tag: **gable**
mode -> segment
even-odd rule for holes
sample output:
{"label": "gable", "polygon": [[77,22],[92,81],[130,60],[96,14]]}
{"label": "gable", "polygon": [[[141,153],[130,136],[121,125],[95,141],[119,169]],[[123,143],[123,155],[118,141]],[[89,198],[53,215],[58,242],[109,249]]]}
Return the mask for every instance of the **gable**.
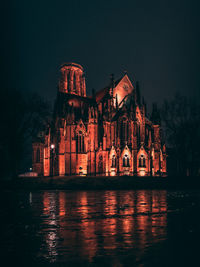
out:
{"label": "gable", "polygon": [[[134,88],[130,80],[127,75],[127,73],[119,82],[116,86],[113,91],[113,95],[115,99],[116,95],[117,95],[118,103],[119,107],[122,101],[127,95],[131,94],[134,89]],[[114,105],[116,105],[116,100],[114,101]]]}
{"label": "gable", "polygon": [[122,157],[126,154],[131,158],[131,153],[127,145],[126,144],[121,154],[121,158]]}
{"label": "gable", "polygon": [[142,155],[144,155],[148,160],[148,155],[146,151],[143,146],[144,145],[142,145],[138,152],[137,158],[138,158]]}
{"label": "gable", "polygon": [[80,132],[79,131],[84,133],[82,134],[86,134],[86,128],[82,120],[83,119],[80,119],[76,127],[76,133]]}

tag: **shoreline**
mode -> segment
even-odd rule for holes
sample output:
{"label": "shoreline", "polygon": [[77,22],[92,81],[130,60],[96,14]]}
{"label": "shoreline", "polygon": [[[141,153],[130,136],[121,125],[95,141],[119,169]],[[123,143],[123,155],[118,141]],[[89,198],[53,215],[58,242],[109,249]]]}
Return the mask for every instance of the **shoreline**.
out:
{"label": "shoreline", "polygon": [[146,189],[152,190],[156,189],[163,190],[169,189],[170,190],[200,189],[200,177],[183,177],[179,176],[157,177],[148,177],[126,176],[86,176],[67,176],[63,177],[19,177],[14,180],[4,181],[0,181],[0,189],[33,190],[133,190]]}

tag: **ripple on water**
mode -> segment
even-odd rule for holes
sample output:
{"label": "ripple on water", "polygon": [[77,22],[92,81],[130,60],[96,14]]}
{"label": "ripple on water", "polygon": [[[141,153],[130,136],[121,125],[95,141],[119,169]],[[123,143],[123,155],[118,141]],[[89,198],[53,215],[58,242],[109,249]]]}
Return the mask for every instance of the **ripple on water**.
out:
{"label": "ripple on water", "polygon": [[[76,262],[77,258],[80,262],[93,263],[100,257],[108,260],[109,258],[122,260],[131,255],[132,263],[137,260],[142,262],[147,256],[151,259],[152,252],[146,252],[157,247],[157,244],[164,244],[173,235],[173,231],[178,228],[173,226],[174,218],[180,218],[192,208],[197,211],[200,206],[199,201],[200,197],[198,192],[168,192],[164,190],[138,190],[136,191],[82,191],[78,192],[66,191],[35,191],[28,194],[16,193],[14,200],[12,202],[12,195],[8,193],[5,197],[10,204],[11,212],[16,212],[13,221],[9,214],[1,204],[1,214],[6,214],[7,222],[5,225],[5,248],[9,251],[15,251],[10,247],[18,247],[19,254],[26,249],[30,255],[35,255],[35,259],[45,259],[49,262]],[[194,227],[190,223],[188,233],[193,234],[195,231]],[[15,239],[11,238],[15,232]],[[182,230],[180,223],[179,230]],[[164,247],[162,253],[164,253]]]}

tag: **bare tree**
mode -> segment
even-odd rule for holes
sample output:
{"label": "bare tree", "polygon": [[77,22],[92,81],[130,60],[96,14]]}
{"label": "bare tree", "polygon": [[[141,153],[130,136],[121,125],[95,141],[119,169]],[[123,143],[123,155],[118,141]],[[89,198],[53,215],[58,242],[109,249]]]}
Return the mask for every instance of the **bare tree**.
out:
{"label": "bare tree", "polygon": [[199,170],[200,160],[199,142],[200,138],[200,107],[195,100],[190,99],[177,93],[171,101],[165,101],[162,107],[161,115],[165,130],[168,145],[171,149],[171,158],[174,162],[176,166],[176,173],[183,175],[197,175]]}
{"label": "bare tree", "polygon": [[50,107],[48,103],[42,99],[39,95],[35,94],[28,94],[26,95],[16,90],[5,90],[0,92],[0,108],[1,120],[0,143],[0,151],[1,173],[5,173],[11,175],[15,178],[18,173],[20,164],[24,157],[26,152],[26,148],[31,147],[31,141],[34,136],[45,127],[49,120],[50,111]]}

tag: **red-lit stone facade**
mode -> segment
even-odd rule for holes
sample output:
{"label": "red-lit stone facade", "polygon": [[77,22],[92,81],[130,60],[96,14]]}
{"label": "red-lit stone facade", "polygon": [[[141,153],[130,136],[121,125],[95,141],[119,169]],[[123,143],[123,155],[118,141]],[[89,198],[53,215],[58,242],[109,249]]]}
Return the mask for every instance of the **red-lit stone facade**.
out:
{"label": "red-lit stone facade", "polygon": [[126,73],[120,79],[115,81],[113,77],[111,77],[110,85],[89,97],[86,96],[86,90],[85,79],[82,66],[74,63],[69,63],[61,66],[57,98],[56,98],[53,117],[51,125],[46,130],[44,136],[33,143],[33,170],[39,174],[44,176],[87,175],[136,175],[140,176],[151,175],[153,176],[160,175],[166,176],[166,150],[161,137],[159,113],[155,104],[151,116],[151,120],[147,117],[144,99],[141,103],[139,85],[134,86]]}

